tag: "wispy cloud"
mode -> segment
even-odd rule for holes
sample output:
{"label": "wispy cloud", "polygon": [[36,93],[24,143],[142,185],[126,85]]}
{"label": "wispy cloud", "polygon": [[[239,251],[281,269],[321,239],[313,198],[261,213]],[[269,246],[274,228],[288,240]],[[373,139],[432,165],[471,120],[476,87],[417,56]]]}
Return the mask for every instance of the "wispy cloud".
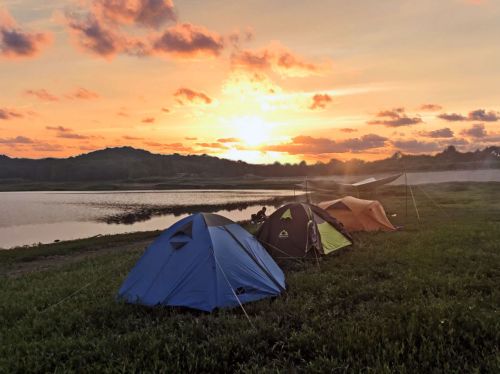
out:
{"label": "wispy cloud", "polygon": [[196,91],[188,88],[180,88],[173,94],[179,104],[183,105],[187,103],[191,103],[212,104],[212,99],[208,95],[200,91]]}
{"label": "wispy cloud", "polygon": [[488,136],[487,132],[485,128],[484,124],[473,124],[471,128],[467,129],[464,129],[461,133],[462,135],[467,136],[474,138],[484,138]]}
{"label": "wispy cloud", "polygon": [[461,114],[453,113],[449,114],[445,113],[438,115],[438,118],[451,122],[468,121],[496,122],[500,120],[500,113],[496,111],[491,111],[493,110],[488,111],[484,109],[477,109],[469,112],[467,116]]}
{"label": "wispy cloud", "polygon": [[259,50],[239,50],[233,53],[231,57],[231,61],[233,68],[242,69],[253,71],[274,72],[283,76],[302,77],[313,75],[319,75],[330,69],[328,63],[314,63],[294,53],[280,43],[272,43],[269,46]]}
{"label": "wispy cloud", "polygon": [[312,102],[310,106],[309,107],[310,110],[322,109],[326,108],[327,104],[332,102],[332,98],[330,95],[326,94],[315,94],[312,98]]}
{"label": "wispy cloud", "polygon": [[417,109],[423,111],[435,112],[441,110],[443,107],[440,105],[436,104],[432,104],[428,103],[429,104],[423,104]]}
{"label": "wispy cloud", "polygon": [[7,58],[32,58],[39,54],[52,40],[51,34],[46,32],[29,32],[22,29],[18,26],[16,22],[7,11],[0,9],[0,56]]}
{"label": "wispy cloud", "polygon": [[168,22],[176,21],[176,15],[173,2],[170,0],[94,0],[93,5],[94,11],[105,19],[117,24],[134,24],[140,26],[151,28],[157,28]]}
{"label": "wispy cloud", "polygon": [[31,139],[27,137],[23,136],[17,136],[13,138],[0,138],[0,144],[9,145],[29,144],[31,144],[35,142]]}
{"label": "wispy cloud", "polygon": [[29,89],[24,92],[25,94],[26,95],[34,97],[42,101],[59,101],[59,97],[49,92],[45,89]]}
{"label": "wispy cloud", "polygon": [[290,142],[281,144],[265,146],[261,149],[267,151],[282,152],[294,155],[306,155],[310,154],[315,155],[322,154],[354,152],[358,152],[370,149],[380,148],[385,146],[388,138],[374,134],[368,134],[360,137],[342,140],[336,140],[325,138],[319,138],[303,135],[292,138]]}
{"label": "wispy cloud", "polygon": [[388,127],[397,127],[413,125],[419,124],[423,122],[421,118],[417,116],[413,117],[408,116],[405,112],[405,108],[393,108],[395,109],[379,111],[376,115],[379,119],[374,120],[366,122],[371,125],[382,125]]}
{"label": "wispy cloud", "polygon": [[0,120],[10,120],[14,119],[23,118],[24,116],[25,115],[17,110],[5,108],[0,108]]}
{"label": "wispy cloud", "polygon": [[171,27],[164,31],[161,36],[154,41],[152,49],[154,53],[163,53],[177,57],[190,58],[204,56],[218,56],[224,48],[223,38],[218,34],[203,27],[187,23],[183,23]]}
{"label": "wispy cloud", "polygon": [[447,128],[443,128],[441,129],[430,131],[422,131],[418,133],[420,136],[432,138],[452,138],[454,137],[454,133],[451,129]]}

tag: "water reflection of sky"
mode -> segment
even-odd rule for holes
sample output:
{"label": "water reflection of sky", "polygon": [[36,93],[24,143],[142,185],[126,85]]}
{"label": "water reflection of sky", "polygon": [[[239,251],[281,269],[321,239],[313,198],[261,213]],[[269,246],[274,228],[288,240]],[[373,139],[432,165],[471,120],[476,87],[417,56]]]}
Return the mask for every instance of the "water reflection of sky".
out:
{"label": "water reflection of sky", "polygon": [[[248,191],[170,191],[80,192],[14,192],[0,193],[0,248],[6,248],[37,243],[49,243],[55,240],[67,240],[109,234],[164,229],[188,214],[172,214],[153,216],[149,219],[129,224],[111,224],[101,221],[104,216],[120,213],[125,209],[143,206],[174,206],[199,204],[218,205],[237,202],[246,203],[258,202],[264,199],[293,195],[293,191],[252,190]],[[240,209],[220,210],[217,212],[235,221],[246,220],[259,209],[260,205]],[[274,206],[267,206],[270,211],[274,210]]]}

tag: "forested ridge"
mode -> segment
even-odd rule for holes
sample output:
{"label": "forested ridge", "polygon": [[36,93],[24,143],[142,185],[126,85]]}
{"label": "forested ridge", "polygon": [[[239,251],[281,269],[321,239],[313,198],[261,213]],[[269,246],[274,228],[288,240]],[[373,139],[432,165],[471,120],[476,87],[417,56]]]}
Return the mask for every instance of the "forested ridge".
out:
{"label": "forested ridge", "polygon": [[262,165],[224,159],[206,155],[154,154],[148,151],[130,147],[108,148],[68,158],[22,159],[0,155],[0,179],[17,180],[62,182],[73,181],[96,181],[127,180],[156,177],[189,176],[224,177],[235,177],[249,175],[269,177],[347,175],[408,171],[424,171],[492,168],[500,168],[500,147],[490,147],[472,152],[461,153],[452,146],[435,155],[405,155],[398,153],[386,159],[369,162],[356,159],[345,161],[333,159],[326,163],[317,163],[309,165],[305,162],[294,164],[284,164],[278,163]]}

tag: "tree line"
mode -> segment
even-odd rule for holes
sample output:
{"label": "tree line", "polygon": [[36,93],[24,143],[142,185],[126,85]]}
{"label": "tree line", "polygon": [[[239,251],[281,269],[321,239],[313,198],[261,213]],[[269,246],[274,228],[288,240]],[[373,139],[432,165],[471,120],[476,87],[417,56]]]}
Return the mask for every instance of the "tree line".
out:
{"label": "tree line", "polygon": [[108,148],[73,157],[61,159],[56,158],[34,159],[12,158],[0,154],[0,179],[56,182],[128,180],[146,178],[157,178],[192,176],[203,177],[237,177],[249,175],[265,177],[317,176],[369,174],[408,171],[427,171],[490,168],[500,168],[500,147],[490,147],[472,152],[460,152],[452,146],[435,155],[406,155],[399,152],[386,159],[374,161],[365,161],[357,159],[346,161],[332,159],[328,162],[318,162],[310,165],[303,161],[296,164],[274,162],[273,164],[251,164],[241,161],[234,161],[207,155],[154,154],[145,150],[130,147]]}

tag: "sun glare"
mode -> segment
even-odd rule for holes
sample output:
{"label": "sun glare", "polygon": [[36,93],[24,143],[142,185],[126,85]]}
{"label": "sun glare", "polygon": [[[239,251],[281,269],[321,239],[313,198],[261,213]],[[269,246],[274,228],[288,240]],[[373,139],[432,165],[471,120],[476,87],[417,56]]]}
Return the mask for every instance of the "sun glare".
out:
{"label": "sun glare", "polygon": [[273,128],[272,124],[265,121],[262,118],[254,116],[245,116],[234,119],[231,124],[235,129],[237,136],[245,145],[250,146],[259,146],[271,140],[271,136]]}

